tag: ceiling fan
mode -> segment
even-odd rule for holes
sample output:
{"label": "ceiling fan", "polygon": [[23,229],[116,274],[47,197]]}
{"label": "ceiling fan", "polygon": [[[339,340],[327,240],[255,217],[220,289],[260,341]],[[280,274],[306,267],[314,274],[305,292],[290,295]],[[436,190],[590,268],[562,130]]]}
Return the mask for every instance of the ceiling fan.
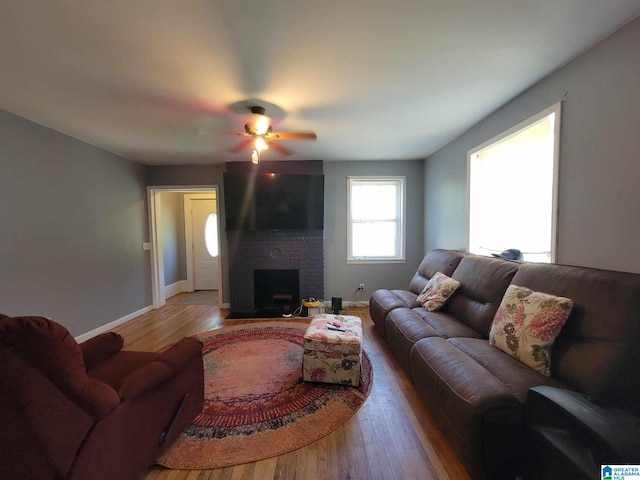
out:
{"label": "ceiling fan", "polygon": [[244,132],[225,132],[230,134],[248,137],[230,150],[232,153],[236,153],[249,146],[252,150],[251,159],[253,164],[258,164],[260,160],[260,152],[267,149],[272,148],[284,155],[289,155],[294,152],[276,142],[279,140],[316,140],[317,136],[314,132],[274,132],[269,118],[265,113],[265,108],[260,106],[251,106],[249,109],[252,115],[250,121],[244,125]]}

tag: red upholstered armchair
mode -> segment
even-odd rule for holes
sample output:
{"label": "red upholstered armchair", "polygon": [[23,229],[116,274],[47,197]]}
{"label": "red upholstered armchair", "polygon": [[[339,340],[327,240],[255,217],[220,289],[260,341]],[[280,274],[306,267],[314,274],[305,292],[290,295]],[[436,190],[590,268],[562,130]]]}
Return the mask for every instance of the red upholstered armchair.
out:
{"label": "red upholstered armchair", "polygon": [[122,351],[123,338],[114,333],[102,334],[79,345],[63,326],[42,317],[7,317],[0,314],[0,479],[136,480],[201,410],[203,405],[203,367],[200,341],[186,337],[161,353]]}

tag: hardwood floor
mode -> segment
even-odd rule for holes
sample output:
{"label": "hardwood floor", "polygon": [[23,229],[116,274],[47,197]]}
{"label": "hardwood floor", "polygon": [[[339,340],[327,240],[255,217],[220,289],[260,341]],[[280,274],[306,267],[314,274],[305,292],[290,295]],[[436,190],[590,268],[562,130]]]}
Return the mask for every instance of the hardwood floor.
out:
{"label": "hardwood floor", "polygon": [[[287,454],[253,463],[212,470],[172,470],[157,466],[150,468],[139,480],[369,480],[466,480],[470,478],[438,429],[407,378],[376,331],[366,307],[343,312],[360,316],[364,324],[364,347],[372,362],[374,371],[374,384],[369,397],[361,408],[346,424],[327,436],[308,446]],[[230,325],[252,321],[225,321],[224,317],[228,311],[206,305],[179,305],[175,302],[189,294],[181,294],[169,299],[166,306],[143,315],[115,329],[125,340],[125,348],[132,350],[156,350],[181,338]],[[294,318],[295,322],[308,322],[307,318]]]}

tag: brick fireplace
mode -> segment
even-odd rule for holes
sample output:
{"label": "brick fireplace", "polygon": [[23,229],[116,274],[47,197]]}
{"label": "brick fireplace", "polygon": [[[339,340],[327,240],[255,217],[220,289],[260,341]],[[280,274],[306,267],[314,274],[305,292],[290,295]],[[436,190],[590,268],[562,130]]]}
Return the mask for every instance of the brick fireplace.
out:
{"label": "brick fireplace", "polygon": [[[301,299],[311,297],[324,298],[324,275],[323,230],[306,231],[287,230],[285,231],[227,231],[229,251],[230,306],[232,312],[252,313],[264,308],[268,300],[262,300],[263,305],[256,305],[256,300],[260,301],[260,295],[256,296],[256,272],[271,271],[297,271],[298,291],[291,291],[285,287],[271,288],[271,296],[278,295],[272,303],[287,303],[283,295],[291,295],[296,304],[292,306],[292,311],[298,306]],[[277,274],[272,282],[276,286]],[[295,298],[296,292],[299,298]]]}
{"label": "brick fireplace", "polygon": [[[226,230],[229,260],[229,284],[230,306],[232,313],[254,313],[264,306],[255,303],[264,303],[268,300],[260,300],[260,293],[256,299],[256,289],[254,285],[255,272],[267,270],[278,271],[297,271],[298,283],[297,297],[295,291],[284,291],[280,288],[270,288],[270,294],[279,296],[272,303],[285,303],[288,294],[298,303],[292,307],[292,312],[303,298],[324,298],[324,253],[323,230]],[[256,166],[248,162],[227,162],[227,173],[250,173],[323,174],[323,162],[319,160],[308,161],[286,161],[262,162]],[[270,287],[279,283],[275,280]]]}

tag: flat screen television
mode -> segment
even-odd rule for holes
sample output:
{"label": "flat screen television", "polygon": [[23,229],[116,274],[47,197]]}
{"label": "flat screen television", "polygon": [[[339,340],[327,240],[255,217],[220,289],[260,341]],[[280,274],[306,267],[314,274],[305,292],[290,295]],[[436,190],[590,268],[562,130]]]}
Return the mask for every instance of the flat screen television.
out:
{"label": "flat screen television", "polygon": [[226,230],[322,230],[324,217],[324,175],[312,174],[254,174],[224,173],[224,188],[226,223]]}

